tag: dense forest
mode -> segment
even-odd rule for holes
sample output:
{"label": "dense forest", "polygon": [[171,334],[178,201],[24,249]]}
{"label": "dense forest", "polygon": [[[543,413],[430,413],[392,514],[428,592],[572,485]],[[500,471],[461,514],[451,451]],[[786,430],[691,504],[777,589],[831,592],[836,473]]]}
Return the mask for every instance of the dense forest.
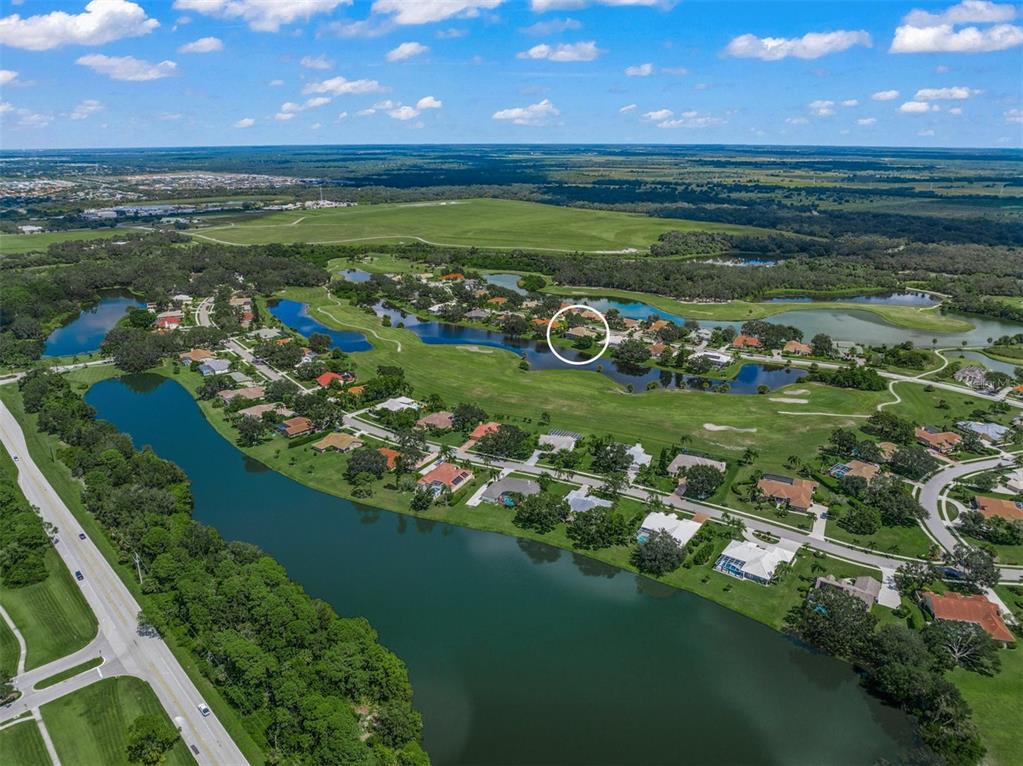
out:
{"label": "dense forest", "polygon": [[420,745],[421,719],[412,706],[412,690],[403,662],[379,644],[376,634],[365,619],[340,618],[327,603],[310,598],[274,560],[250,544],[224,541],[216,531],[191,519],[192,501],[188,479],[179,467],[147,450],[135,450],[130,438],[105,421],[96,420],[95,413],[60,375],[36,369],[19,382],[26,411],[38,414],[38,428],[59,438],[67,445],[58,456],[83,483],[82,504],[104,527],[125,563],[137,551],[144,582],[144,620],[189,649],[205,674],[236,709],[272,763],[418,766],[429,762]]}

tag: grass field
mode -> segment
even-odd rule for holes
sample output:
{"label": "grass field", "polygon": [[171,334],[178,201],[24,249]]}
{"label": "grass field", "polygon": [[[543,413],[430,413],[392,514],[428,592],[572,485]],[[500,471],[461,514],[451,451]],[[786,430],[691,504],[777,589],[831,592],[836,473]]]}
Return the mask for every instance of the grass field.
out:
{"label": "grass field", "polygon": [[[141,714],[153,714],[166,715],[151,688],[143,681],[128,676],[101,680],[82,689],[43,706],[41,712],[62,764],[102,764],[106,766],[131,766],[126,754],[127,735],[130,725]],[[163,762],[169,766],[185,766],[195,763],[185,743],[179,739]]]}
{"label": "grass field", "polygon": [[42,680],[35,684],[34,689],[39,690],[44,689],[48,687],[97,667],[103,664],[103,658],[97,657],[67,669],[47,678]]}
{"label": "grass field", "polygon": [[[24,637],[27,646],[26,669],[31,669],[55,660],[84,646],[97,634],[97,622],[82,594],[57,552],[51,548],[46,553],[47,578],[41,582],[19,588],[10,588],[0,585],[0,601]],[[15,465],[5,450],[0,446],[0,473],[9,478],[15,478],[17,474]]]}
{"label": "grass field", "polygon": [[985,763],[991,766],[1014,766],[1023,763],[1023,704],[1023,649],[1018,648],[999,651],[1002,666],[1001,672],[993,677],[983,676],[957,668],[950,676],[973,710],[973,717],[989,750]]}
{"label": "grass field", "polygon": [[51,243],[79,240],[88,240],[112,238],[125,236],[127,230],[109,229],[83,229],[55,232],[46,232],[35,234],[0,234],[0,255],[4,255],[46,250]]}
{"label": "grass field", "polygon": [[20,654],[20,647],[15,636],[8,626],[5,620],[0,619],[0,672],[4,673],[9,676],[15,676],[17,669],[18,661]]}
{"label": "grass field", "polygon": [[490,199],[473,199],[447,202],[374,205],[313,211],[287,211],[184,232],[203,240],[240,245],[301,242],[313,244],[370,242],[393,242],[419,240],[433,244],[469,247],[595,252],[632,250],[645,251],[662,233],[673,230],[696,230],[751,233],[767,231],[749,227],[650,217],[644,215],[546,205],[528,202]]}
{"label": "grass field", "polygon": [[30,718],[24,721],[0,730],[0,763],[16,766],[50,766],[51,762],[37,724],[34,719]]}

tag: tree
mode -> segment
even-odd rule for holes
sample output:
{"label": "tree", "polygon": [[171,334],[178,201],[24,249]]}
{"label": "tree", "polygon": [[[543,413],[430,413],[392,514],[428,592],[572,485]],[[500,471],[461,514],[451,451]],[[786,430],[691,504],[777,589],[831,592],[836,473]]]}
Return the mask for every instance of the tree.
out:
{"label": "tree", "polygon": [[649,347],[643,342],[633,339],[629,339],[624,341],[615,348],[613,352],[614,359],[626,367],[636,368],[645,364],[650,358],[650,354]]}
{"label": "tree", "polygon": [[514,425],[502,424],[494,431],[483,436],[477,443],[475,448],[479,453],[500,457],[514,457],[525,458],[531,454],[531,440],[528,433]]}
{"label": "tree", "polygon": [[992,587],[1000,580],[1000,574],[992,555],[985,550],[961,544],[957,544],[952,552],[946,552],[943,557],[943,563],[959,572],[962,580],[975,590],[981,590]]}
{"label": "tree", "polygon": [[684,549],[675,538],[663,530],[657,530],[643,543],[639,545],[632,554],[631,561],[641,572],[655,576],[661,576],[677,569],[682,563],[685,557]]}
{"label": "tree", "polygon": [[893,455],[890,464],[893,471],[911,479],[919,479],[935,470],[938,465],[937,461],[923,446],[916,445],[899,448]]}
{"label": "tree", "polygon": [[318,354],[323,353],[330,349],[331,343],[331,337],[325,333],[315,332],[309,336],[308,341],[309,348]]}
{"label": "tree", "polygon": [[632,465],[632,459],[624,445],[615,441],[609,436],[594,438],[589,445],[591,455],[593,456],[592,465],[595,471],[604,474],[624,473]]}
{"label": "tree", "polygon": [[923,631],[924,639],[931,651],[943,666],[950,670],[956,666],[960,666],[984,675],[995,675],[1001,667],[997,643],[978,625],[972,623],[941,620],[934,620]]}
{"label": "tree", "polygon": [[915,597],[918,592],[926,588],[936,577],[936,573],[930,563],[911,561],[900,566],[896,571],[893,578],[896,588],[900,594],[909,598]]}
{"label": "tree", "polygon": [[915,428],[912,422],[887,411],[883,410],[874,414],[868,419],[864,430],[885,440],[904,445],[912,444],[915,439]]}
{"label": "tree", "polygon": [[517,508],[513,521],[516,526],[545,534],[551,532],[557,525],[564,522],[568,517],[570,510],[568,503],[564,499],[548,494],[541,493],[527,497]]}
{"label": "tree", "polygon": [[266,424],[257,418],[247,417],[243,416],[238,423],[238,445],[244,447],[253,447],[261,442],[266,431]]}
{"label": "tree", "polygon": [[430,489],[423,487],[418,487],[414,493],[410,501],[410,509],[415,513],[421,513],[427,511],[431,506],[435,498],[434,494]]}
{"label": "tree", "polygon": [[873,535],[880,529],[882,522],[881,513],[875,508],[858,504],[853,506],[851,510],[839,519],[838,524],[844,529],[856,535]]}
{"label": "tree", "polygon": [[628,540],[628,526],[623,516],[612,508],[597,506],[583,513],[576,514],[567,531],[567,535],[574,543],[576,548],[584,550],[593,550],[606,548],[616,545],[624,545]]}
{"label": "tree", "polygon": [[802,640],[837,657],[849,660],[862,656],[873,635],[877,620],[867,609],[863,601],[836,588],[818,588],[811,590],[803,604],[793,608],[786,617],[785,628]]}
{"label": "tree", "polygon": [[711,496],[721,485],[724,479],[724,473],[711,465],[697,464],[688,468],[685,474],[686,482],[685,495],[699,499],[704,499]]}
{"label": "tree", "polygon": [[455,407],[452,413],[452,421],[454,429],[464,432],[469,432],[487,418],[487,414],[482,408],[470,403],[461,403]]}
{"label": "tree", "polygon": [[360,447],[350,453],[345,472],[346,479],[351,483],[359,474],[368,474],[378,479],[382,477],[387,470],[387,458],[372,447]]}
{"label": "tree", "polygon": [[812,353],[816,356],[829,357],[834,352],[834,348],[832,340],[830,336],[822,333],[817,333],[811,340],[810,344],[812,349]]}
{"label": "tree", "polygon": [[127,743],[127,754],[130,761],[144,764],[153,765],[162,763],[166,753],[179,738],[178,732],[159,714],[143,714],[136,718],[129,727]]}

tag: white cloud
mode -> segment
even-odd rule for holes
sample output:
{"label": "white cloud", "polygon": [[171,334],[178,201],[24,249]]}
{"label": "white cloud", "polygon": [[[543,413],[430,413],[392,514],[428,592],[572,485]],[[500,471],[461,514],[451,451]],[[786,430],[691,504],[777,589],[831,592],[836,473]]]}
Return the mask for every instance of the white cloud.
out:
{"label": "white cloud", "polygon": [[29,109],[25,108],[19,108],[8,102],[0,102],[0,118],[6,121],[9,117],[17,117],[17,126],[35,129],[44,128],[50,124],[53,120],[52,116],[33,112]]}
{"label": "white cloud", "polygon": [[1023,109],[1015,108],[1007,110],[1004,114],[1005,122],[1011,124],[1023,124]]}
{"label": "white cloud", "polygon": [[647,6],[664,5],[663,0],[531,0],[532,11],[540,13],[550,10],[571,10],[583,8],[592,4],[597,4],[609,6]]}
{"label": "white cloud", "polygon": [[419,116],[420,112],[411,106],[403,105],[388,111],[387,113],[391,118],[402,121],[406,121]]}
{"label": "white cloud", "polygon": [[382,14],[390,14],[393,22],[399,25],[417,25],[441,21],[453,17],[476,17],[481,10],[491,10],[502,4],[505,0],[375,0],[372,6],[372,12]]}
{"label": "white cloud", "polygon": [[962,86],[952,86],[954,87],[934,88],[919,89],[914,97],[915,100],[964,100],[974,95],[979,95],[981,91]]}
{"label": "white cloud", "polygon": [[376,110],[372,108],[368,108],[357,111],[356,115],[360,117],[366,117],[371,116],[376,113]]}
{"label": "white cloud", "polygon": [[624,106],[619,109],[619,113],[624,114],[633,111],[637,108],[637,104],[633,103]]}
{"label": "white cloud", "polygon": [[909,101],[903,103],[899,108],[899,112],[910,114],[920,114],[932,111],[936,111],[938,107],[923,101]]}
{"label": "white cloud", "polygon": [[107,76],[114,80],[129,81],[148,81],[171,76],[176,72],[176,63],[168,60],[155,63],[129,56],[117,57],[107,56],[103,54],[90,54],[77,58],[76,64],[87,66],[96,72]]}
{"label": "white cloud", "polygon": [[4,115],[14,110],[15,108],[10,102],[0,101],[0,115]]}
{"label": "white cloud", "polygon": [[273,87],[278,87],[283,85],[284,81],[280,79],[275,79],[268,82],[268,86]]}
{"label": "white cloud", "polygon": [[18,72],[13,70],[0,69],[0,87],[6,86],[15,82],[18,77]]}
{"label": "white cloud", "polygon": [[339,5],[350,5],[353,0],[175,0],[174,8],[226,19],[240,19],[246,22],[250,28],[257,31],[276,32],[282,26],[298,20],[308,21],[314,15],[331,12]]}
{"label": "white cloud", "polygon": [[88,99],[81,102],[75,106],[70,115],[72,120],[83,120],[103,109],[103,105],[100,101],[93,99]]}
{"label": "white cloud", "polygon": [[291,120],[295,116],[293,112],[279,112],[275,115],[275,119],[279,121],[286,121]]}
{"label": "white cloud", "polygon": [[724,124],[725,120],[714,116],[693,111],[687,111],[682,113],[677,119],[664,120],[656,126],[662,129],[682,128],[695,129],[719,126]]}
{"label": "white cloud", "polygon": [[552,45],[542,44],[534,46],[528,50],[518,53],[517,57],[521,59],[540,60],[548,60],[559,63],[592,61],[598,57],[601,51],[597,47],[594,41]]}
{"label": "white cloud", "polygon": [[540,126],[545,124],[550,118],[558,116],[560,112],[547,98],[539,102],[525,107],[517,107],[500,110],[493,114],[492,119],[499,120],[511,120],[514,124],[528,126]]}
{"label": "white cloud", "polygon": [[347,119],[349,115],[347,111],[342,111],[344,112],[339,113],[337,119],[337,121],[342,121]]}
{"label": "white cloud", "polygon": [[412,41],[408,41],[400,44],[386,54],[386,60],[390,62],[394,62],[406,60],[426,53],[430,48],[418,42]]}
{"label": "white cloud", "polygon": [[222,41],[216,37],[209,36],[198,39],[190,43],[184,44],[177,49],[179,53],[188,54],[203,54],[221,51],[224,47]]}
{"label": "white cloud", "polygon": [[386,110],[393,109],[401,105],[400,104],[389,99],[377,102],[371,107],[375,110]]}
{"label": "white cloud", "polygon": [[859,101],[856,99],[846,99],[841,102],[841,106],[848,108],[855,107],[859,105]]}
{"label": "white cloud", "polygon": [[866,127],[874,125],[877,121],[876,118],[870,117],[866,118],[861,118],[857,120],[857,125]]}
{"label": "white cloud", "polygon": [[791,125],[804,125],[809,123],[809,119],[799,116],[794,117],[790,117],[785,119],[785,123]]}
{"label": "white cloud", "polygon": [[432,96],[424,96],[417,101],[416,109],[420,110],[439,109],[444,105],[442,101]]}
{"label": "white cloud", "polygon": [[935,135],[935,131],[932,129],[923,129],[917,132],[917,136],[924,137],[932,137]]}
{"label": "white cloud", "polygon": [[325,105],[331,103],[331,98],[322,96],[319,96],[308,99],[302,104],[288,101],[282,104],[279,111],[280,114],[292,114],[309,109],[317,108]]}
{"label": "white cloud", "polygon": [[581,29],[583,24],[576,19],[568,18],[562,19],[554,19],[538,22],[530,26],[520,29],[523,33],[531,35],[543,36]]}
{"label": "white cloud", "polygon": [[329,69],[333,66],[333,62],[325,55],[315,56],[306,55],[300,59],[300,66],[310,69],[321,70],[325,70]]}
{"label": "white cloud", "polygon": [[329,93],[333,95],[342,95],[363,94],[383,91],[382,86],[375,80],[366,79],[354,80],[348,80],[341,75],[324,81],[308,83],[303,89],[303,93]]}
{"label": "white cloud", "polygon": [[240,119],[233,124],[233,127],[242,129],[251,127],[255,124],[255,120],[249,117]]}
{"label": "white cloud", "polygon": [[62,11],[56,11],[46,14],[24,17],[14,14],[0,19],[0,44],[16,48],[39,51],[48,50],[69,44],[86,45],[100,45],[129,37],[135,37],[147,34],[159,26],[159,22],[146,16],[144,9],[136,3],[125,0],[92,0],[85,7],[82,13],[72,14]]}
{"label": "white cloud", "polygon": [[955,116],[960,116],[964,113],[961,107],[953,107],[948,110],[948,113]]}
{"label": "white cloud", "polygon": [[864,30],[839,30],[834,32],[818,33],[810,33],[798,38],[776,38],[768,37],[760,38],[750,34],[742,35],[731,40],[724,50],[726,55],[739,58],[756,58],[767,61],[781,60],[791,56],[802,59],[815,59],[828,54],[840,52],[858,45],[870,47],[872,43],[870,35]]}
{"label": "white cloud", "polygon": [[465,30],[457,28],[448,28],[450,29],[440,30],[435,33],[436,38],[441,40],[461,38],[467,34]]}
{"label": "white cloud", "polygon": [[653,63],[645,63],[644,64],[626,67],[624,71],[625,75],[629,77],[646,77],[652,75],[654,71]]}
{"label": "white cloud", "polygon": [[835,102],[832,100],[820,100],[820,99],[809,103],[808,107],[813,114],[820,117],[833,116],[835,113]]}
{"label": "white cloud", "polygon": [[642,114],[643,118],[650,121],[662,121],[671,118],[674,114],[672,110],[665,108],[652,111]]}
{"label": "white cloud", "polygon": [[318,122],[314,123],[310,126],[311,131],[312,130],[318,130],[322,127],[322,123]]}
{"label": "white cloud", "polygon": [[899,90],[885,90],[876,92],[872,94],[871,99],[877,101],[888,101],[897,99],[900,94]]}
{"label": "white cloud", "polygon": [[[1023,44],[1023,27],[1008,22],[1016,18],[1016,8],[1010,4],[999,4],[982,0],[965,0],[937,14],[922,10],[913,10],[902,19],[903,23],[897,27],[890,48],[891,53],[979,53],[1003,50]],[[980,28],[976,24],[987,25]]]}
{"label": "white cloud", "polygon": [[689,74],[689,70],[684,67],[662,67],[660,70],[661,73],[674,76],[684,76]]}

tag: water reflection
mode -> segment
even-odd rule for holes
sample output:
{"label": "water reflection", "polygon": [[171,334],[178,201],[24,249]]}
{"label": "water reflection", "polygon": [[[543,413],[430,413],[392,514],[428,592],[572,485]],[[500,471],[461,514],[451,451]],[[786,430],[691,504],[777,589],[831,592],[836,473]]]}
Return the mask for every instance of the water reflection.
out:
{"label": "water reflection", "polygon": [[130,296],[118,295],[103,298],[96,306],[82,311],[77,318],[52,332],[46,340],[43,352],[43,357],[69,356],[97,351],[106,335],[124,315],[130,307],[141,307],[145,305]]}

